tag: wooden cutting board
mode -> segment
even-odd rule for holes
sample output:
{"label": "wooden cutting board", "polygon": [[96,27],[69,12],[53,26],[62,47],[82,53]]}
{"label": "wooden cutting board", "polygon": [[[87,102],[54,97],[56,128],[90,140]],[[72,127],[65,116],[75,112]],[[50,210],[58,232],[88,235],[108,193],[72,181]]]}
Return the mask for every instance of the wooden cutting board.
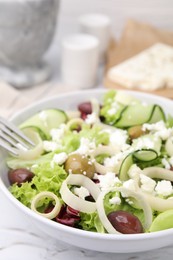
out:
{"label": "wooden cutting board", "polygon": [[[173,32],[169,32],[165,30],[161,30],[154,27],[150,25],[131,20],[129,20],[126,25],[121,37],[118,43],[111,41],[111,43],[107,53],[107,61],[105,71],[104,81],[103,83],[105,87],[126,90],[128,89],[113,82],[107,77],[107,73],[108,69],[130,58],[139,53],[145,49],[156,43],[161,42],[173,46]],[[154,94],[165,97],[173,99],[173,88],[162,88],[162,89],[151,91],[145,91],[137,89],[130,89],[135,90],[142,92]]]}

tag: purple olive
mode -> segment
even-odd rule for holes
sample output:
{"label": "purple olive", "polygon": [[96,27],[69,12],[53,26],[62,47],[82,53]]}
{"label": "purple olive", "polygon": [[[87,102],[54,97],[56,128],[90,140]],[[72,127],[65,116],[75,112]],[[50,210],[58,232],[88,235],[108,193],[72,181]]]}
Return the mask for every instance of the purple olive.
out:
{"label": "purple olive", "polygon": [[143,233],[143,229],[142,225],[140,221],[136,216],[131,213],[124,211],[118,210],[120,211],[115,211],[108,214],[108,216],[107,216],[109,220],[115,229],[121,233],[126,234],[132,234]]}
{"label": "purple olive", "polygon": [[68,207],[68,210],[66,206],[62,206],[60,211],[58,215],[55,218],[55,220],[59,223],[69,226],[73,227],[75,226],[77,222],[79,222],[80,219],[79,212],[74,209]]}
{"label": "purple olive", "polygon": [[84,102],[78,105],[78,109],[81,113],[82,114],[87,114],[85,115],[90,114],[92,113],[92,107],[90,102]]}
{"label": "purple olive", "polygon": [[18,169],[10,170],[8,173],[8,178],[11,184],[17,183],[17,185],[21,185],[23,183],[28,181],[29,182],[31,181],[34,175],[32,172],[25,168],[20,168]]}

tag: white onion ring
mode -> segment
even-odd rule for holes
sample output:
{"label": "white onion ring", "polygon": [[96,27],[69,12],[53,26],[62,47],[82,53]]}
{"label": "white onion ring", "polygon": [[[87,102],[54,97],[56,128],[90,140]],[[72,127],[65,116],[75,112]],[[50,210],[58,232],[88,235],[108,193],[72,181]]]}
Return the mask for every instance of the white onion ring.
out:
{"label": "white onion ring", "polygon": [[43,144],[41,141],[37,146],[30,150],[21,150],[23,149],[18,150],[18,158],[24,160],[33,160],[37,158],[42,154],[44,150],[43,148]]}
{"label": "white onion ring", "polygon": [[[162,212],[166,210],[173,209],[173,200],[169,199],[164,199],[154,196],[154,195],[143,192],[143,193],[146,198],[146,199],[150,205],[153,210],[156,210]],[[145,175],[151,178],[157,178],[166,180],[173,181],[173,173],[171,170],[163,169],[165,168],[155,167],[149,167],[147,168],[146,168],[141,172]]]}
{"label": "white onion ring", "polygon": [[96,184],[91,180],[87,177],[81,174],[70,174],[62,184],[61,186],[60,193],[62,198],[65,203],[76,210],[86,213],[92,213],[96,211],[96,203],[94,202],[86,201],[82,199],[77,196],[72,192],[70,190],[68,187],[68,184],[71,185],[83,186],[84,187],[88,190],[94,199],[97,200],[98,196],[99,196],[100,190]]}
{"label": "white onion ring", "polygon": [[105,214],[104,203],[104,199],[105,195],[111,191],[113,190],[108,190],[110,191],[102,192],[101,192],[96,202],[97,210],[100,220],[107,232],[111,234],[122,234],[116,230],[111,223],[107,217],[106,212]]}
{"label": "white onion ring", "polygon": [[173,137],[172,136],[168,138],[165,144],[165,148],[167,153],[170,157],[173,156]]}
{"label": "white onion ring", "polygon": [[99,120],[100,121],[99,117],[100,111],[100,105],[97,99],[93,98],[91,100],[92,113],[96,113],[95,114]]}
{"label": "white onion ring", "polygon": [[144,195],[138,190],[138,192],[133,191],[128,189],[124,187],[116,187],[116,189],[111,189],[105,192],[101,192],[96,202],[97,208],[98,213],[100,220],[107,231],[108,233],[115,234],[122,234],[119,232],[114,228],[109,220],[106,215],[104,207],[104,199],[105,195],[111,191],[117,191],[117,190],[126,194],[127,194],[127,196],[135,198],[138,202],[141,208],[143,209],[145,218],[144,228],[147,229],[151,226],[152,222],[152,210],[149,204],[146,200]]}
{"label": "white onion ring", "polygon": [[169,170],[159,167],[149,167],[144,169],[143,168],[142,173],[145,175],[151,178],[156,178],[168,180],[173,181],[173,171]]}
{"label": "white onion ring", "polygon": [[[18,154],[18,158],[19,158],[23,160],[32,160],[37,158],[42,154],[44,150],[43,146],[43,142],[38,133],[33,131],[33,132],[30,133],[30,136],[27,136],[36,144],[33,149],[27,150],[26,148],[26,150],[21,147],[19,147]],[[25,129],[23,129],[24,135],[25,133]],[[26,130],[27,132],[27,129]]]}
{"label": "white onion ring", "polygon": [[143,210],[145,218],[144,228],[147,230],[151,226],[152,222],[152,211],[150,203],[148,201],[144,195],[140,190],[137,190],[137,192],[130,190],[124,187],[118,187],[117,189],[121,192],[127,194],[128,197],[132,197],[136,199],[139,205]]}
{"label": "white onion ring", "polygon": [[[95,157],[101,154],[105,154],[104,153],[111,155],[115,155],[117,152],[121,151],[116,147],[108,146],[101,146],[97,147],[91,155],[91,158],[94,159],[95,159]],[[108,172],[114,172],[114,169],[111,167],[108,168],[101,164],[96,161],[94,161],[94,165],[97,173],[98,172],[100,174],[104,175]]]}
{"label": "white onion ring", "polygon": [[93,162],[95,163],[93,163],[95,167],[96,172],[97,172],[102,175],[108,174],[106,173],[108,172],[113,172],[113,168],[109,167],[109,168],[104,166],[104,165],[101,164],[95,161]]}
{"label": "white onion ring", "polygon": [[[32,210],[40,215],[49,219],[52,219],[56,217],[60,211],[61,207],[61,204],[59,198],[52,192],[44,191],[39,193],[33,198],[33,199],[31,203],[31,208]],[[48,213],[42,213],[37,210],[37,205],[39,201],[43,198],[45,197],[48,197],[54,200],[56,203],[52,211]]]}
{"label": "white onion ring", "polygon": [[94,151],[92,154],[93,157],[95,157],[101,154],[105,154],[114,155],[119,152],[120,152],[120,149],[118,147],[110,146],[112,145],[108,146],[110,145],[106,146],[98,146]]}
{"label": "white onion ring", "polygon": [[150,194],[146,193],[143,192],[144,195],[146,199],[150,205],[152,209],[157,211],[161,212],[171,209],[173,209],[173,199],[164,199],[157,197],[154,196]]}

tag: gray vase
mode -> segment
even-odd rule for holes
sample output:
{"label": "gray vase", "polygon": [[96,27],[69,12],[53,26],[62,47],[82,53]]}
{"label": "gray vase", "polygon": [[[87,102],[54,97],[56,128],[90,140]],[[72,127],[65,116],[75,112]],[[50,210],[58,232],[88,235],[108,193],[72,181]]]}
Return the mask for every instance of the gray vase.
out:
{"label": "gray vase", "polygon": [[46,81],[49,77],[51,72],[50,68],[43,60],[43,56],[48,49],[52,41],[56,27],[57,15],[59,7],[59,0],[0,0],[0,79],[6,81],[14,86],[19,88],[32,86]]}

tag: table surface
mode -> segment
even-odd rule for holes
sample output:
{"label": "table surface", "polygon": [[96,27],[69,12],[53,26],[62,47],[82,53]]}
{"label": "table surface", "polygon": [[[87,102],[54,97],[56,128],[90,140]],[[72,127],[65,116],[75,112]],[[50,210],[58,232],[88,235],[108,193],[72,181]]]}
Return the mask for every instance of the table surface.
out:
{"label": "table surface", "polygon": [[[172,259],[173,251],[173,246],[168,247],[148,252],[125,254],[114,254],[95,252],[77,248],[66,244],[59,241],[55,241],[41,233],[37,231],[22,216],[18,210],[12,205],[10,203],[0,190],[0,203],[1,207],[0,214],[0,259],[5,260],[45,260],[65,259],[86,260],[88,259],[101,260],[107,259],[128,260],[136,259],[134,260],[159,259]],[[59,37],[56,35],[52,46],[46,56],[47,59],[53,70],[53,82],[60,82],[59,62],[60,54],[58,47],[59,43]],[[70,32],[69,23],[70,25],[70,20],[68,19],[65,25],[66,33]],[[64,5],[62,3],[62,11],[66,12],[65,14],[69,16],[69,11],[66,10]],[[162,26],[171,18],[173,22],[172,13],[170,14],[166,21],[164,19]],[[92,3],[94,6],[93,10],[96,10],[96,5],[98,1],[94,0]],[[169,5],[171,1],[159,1],[165,4]],[[88,13],[90,10],[90,3],[86,6]],[[64,22],[65,16],[60,16],[60,20]],[[99,8],[103,9],[103,2],[108,2],[104,0]],[[45,96],[44,92],[40,96],[41,98]],[[70,2],[66,0],[63,3],[66,4]],[[74,17],[76,17],[76,9],[74,11]],[[160,12],[161,8],[157,9],[157,13]],[[62,26],[60,29],[60,34],[62,34]],[[108,15],[108,8],[105,9]],[[134,3],[140,2],[132,0]],[[114,4],[116,1],[111,0]],[[123,2],[127,4],[127,0]],[[171,23],[169,23],[169,27],[171,27]],[[42,91],[46,91],[44,87]],[[27,93],[26,89],[23,93]],[[99,80],[96,84],[99,85]],[[80,1],[75,0],[76,3]],[[154,3],[157,1],[150,1]],[[169,8],[167,8],[169,14]],[[73,26],[74,24],[74,18],[73,20]],[[73,29],[75,29],[74,25]]]}

